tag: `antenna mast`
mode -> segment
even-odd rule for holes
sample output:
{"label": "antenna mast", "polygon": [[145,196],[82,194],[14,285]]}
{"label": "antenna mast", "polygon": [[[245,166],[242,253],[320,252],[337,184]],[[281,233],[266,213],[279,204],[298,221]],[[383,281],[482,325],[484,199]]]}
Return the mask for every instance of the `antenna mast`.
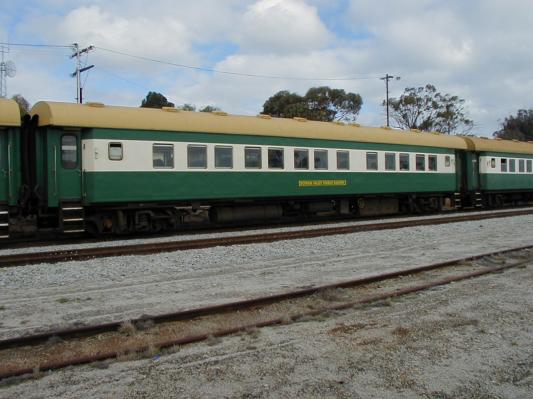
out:
{"label": "antenna mast", "polygon": [[4,57],[5,53],[9,53],[9,47],[2,45],[0,45],[1,60],[0,65],[0,98],[5,98],[7,94],[7,78],[6,80],[7,74],[6,65]]}

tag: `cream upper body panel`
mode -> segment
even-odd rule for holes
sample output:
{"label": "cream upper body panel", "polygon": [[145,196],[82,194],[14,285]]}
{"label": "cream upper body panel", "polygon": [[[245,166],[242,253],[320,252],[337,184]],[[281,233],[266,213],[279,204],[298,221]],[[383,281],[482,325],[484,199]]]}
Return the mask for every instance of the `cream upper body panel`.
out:
{"label": "cream upper body panel", "polygon": [[18,105],[15,101],[6,99],[0,99],[0,127],[11,126],[15,126],[17,127],[21,125],[20,109]]}

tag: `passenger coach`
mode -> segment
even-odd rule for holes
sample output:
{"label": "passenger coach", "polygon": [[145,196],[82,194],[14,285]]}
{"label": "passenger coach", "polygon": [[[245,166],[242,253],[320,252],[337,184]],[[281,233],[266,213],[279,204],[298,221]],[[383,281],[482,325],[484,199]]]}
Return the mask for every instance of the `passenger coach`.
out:
{"label": "passenger coach", "polygon": [[427,212],[468,207],[500,206],[533,202],[533,144],[368,127],[353,124],[314,122],[302,118],[284,119],[261,115],[256,117],[230,116],[223,112],[203,113],[181,111],[173,108],[154,109],[105,106],[99,103],[78,104],[45,102],[37,103],[21,126],[18,108],[15,102],[2,100],[0,106],[0,234],[29,234],[47,230],[65,232],[89,231],[95,234],[117,234],[142,231],[152,232],[206,220],[219,223],[321,215],[379,215],[403,212]]}
{"label": "passenger coach", "polygon": [[445,203],[450,204],[461,183],[456,176],[456,152],[468,150],[466,142],[461,137],[415,132],[403,132],[335,123],[313,122],[301,118],[283,119],[260,115],[256,117],[230,116],[222,112],[206,113],[186,112],[171,108],[158,109],[111,107],[96,103],[82,105],[41,101],[31,111],[38,116],[36,169],[43,169],[38,172],[38,186],[46,188],[40,201],[49,211],[50,220],[59,217],[50,210],[58,209],[61,229],[73,231],[84,228],[82,221],[94,232],[154,231],[178,225],[199,216],[202,210],[209,209],[211,219],[217,222],[232,222],[244,219],[276,218],[281,216],[330,212],[366,215],[395,213],[401,210],[440,210]]}
{"label": "passenger coach", "polygon": [[467,186],[468,191],[477,192],[482,197],[484,204],[490,207],[497,207],[507,204],[515,204],[533,201],[533,143],[510,140],[504,140],[469,137],[465,139],[474,150],[468,168],[469,176]]}
{"label": "passenger coach", "polygon": [[20,160],[19,156],[20,152],[19,146],[21,119],[18,104],[12,100],[0,99],[0,237],[7,237],[9,234],[9,213],[11,208],[17,205],[18,199],[18,192],[20,184]]}

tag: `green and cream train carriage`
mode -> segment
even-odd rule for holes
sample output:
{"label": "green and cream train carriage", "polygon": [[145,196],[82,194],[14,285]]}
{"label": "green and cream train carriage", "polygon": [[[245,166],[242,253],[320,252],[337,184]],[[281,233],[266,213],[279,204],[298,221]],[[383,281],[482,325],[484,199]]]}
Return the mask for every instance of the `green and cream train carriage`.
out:
{"label": "green and cream train carriage", "polygon": [[[8,143],[18,147],[15,118],[4,114],[15,112],[2,105],[1,157],[4,173],[0,185],[0,206],[19,204],[19,220],[37,222],[34,229],[49,229],[70,232],[88,229],[96,233],[120,233],[173,228],[206,215],[216,222],[233,222],[245,219],[260,219],[319,213],[371,215],[410,211],[433,211],[448,207],[480,206],[533,201],[533,144],[364,127],[348,124],[314,122],[299,118],[283,119],[260,115],[256,117],[230,116],[222,112],[208,113],[185,112],[174,109],[149,109],[105,106],[99,103],[77,104],[41,102],[32,107],[32,119],[23,124],[21,150],[13,154],[13,163],[6,169]],[[12,198],[18,185],[32,198]],[[15,166],[20,157],[16,154],[26,154],[24,165]]]}
{"label": "green and cream train carriage", "polygon": [[522,142],[510,140],[493,140],[469,137],[465,138],[475,150],[474,155],[472,173],[468,183],[468,189],[482,192],[484,203],[489,206],[500,206],[505,203],[533,201],[533,142]]}
{"label": "green and cream train carriage", "polygon": [[[87,227],[98,232],[125,232],[173,227],[193,217],[202,209],[210,208],[211,219],[218,222],[270,218],[307,213],[331,212],[366,215],[392,213],[407,207],[413,210],[438,210],[464,189],[455,164],[458,154],[469,151],[469,144],[461,137],[414,132],[404,132],[332,123],[314,122],[303,119],[282,119],[261,115],[257,117],[231,116],[221,112],[209,113],[184,112],[173,109],[145,109],[107,106],[97,103],[81,105],[40,101],[31,111],[38,119],[36,161],[38,185],[44,188],[41,203],[46,209],[59,211],[49,213],[49,220],[59,217],[59,229],[73,231]],[[40,217],[46,221],[46,211]]]}
{"label": "green and cream train carriage", "polygon": [[10,210],[18,204],[18,192],[20,184],[20,166],[19,145],[21,120],[19,108],[16,102],[12,100],[0,99],[0,237],[5,237],[9,235],[9,216]]}

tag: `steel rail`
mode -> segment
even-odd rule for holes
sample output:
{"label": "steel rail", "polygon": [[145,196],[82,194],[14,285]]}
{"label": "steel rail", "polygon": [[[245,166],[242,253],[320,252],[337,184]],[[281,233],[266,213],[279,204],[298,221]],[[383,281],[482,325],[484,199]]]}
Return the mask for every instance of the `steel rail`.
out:
{"label": "steel rail", "polygon": [[[350,288],[412,275],[456,265],[465,262],[469,262],[492,256],[501,255],[524,250],[533,249],[533,245],[529,245],[485,253],[467,257],[454,259],[447,261],[365,277],[289,291],[267,296],[185,310],[155,315],[145,315],[139,318],[128,320],[135,325],[141,324],[149,320],[155,324],[167,322],[193,319],[203,316],[207,316],[241,310],[249,308],[312,295],[325,290],[341,288]],[[94,325],[80,326],[61,329],[35,334],[0,340],[0,350],[43,343],[52,338],[67,339],[90,336],[103,333],[118,331],[124,321],[119,321]]]}
{"label": "steel rail", "polygon": [[199,249],[220,246],[228,246],[270,242],[335,235],[348,234],[367,231],[373,231],[420,226],[435,225],[500,218],[533,214],[533,210],[521,210],[508,212],[484,214],[466,215],[448,217],[365,224],[294,231],[213,238],[152,243],[133,245],[96,247],[70,250],[50,251],[9,255],[0,256],[0,267],[9,267],[43,263],[53,263],[71,261],[79,261],[98,258],[117,256],[139,255],[195,249]]}
{"label": "steel rail", "polygon": [[[325,312],[342,310],[391,298],[422,291],[447,284],[503,271],[531,263],[533,259],[527,259],[503,266],[493,267],[440,279],[429,283],[424,283],[379,294],[370,295],[357,300],[327,306],[317,309],[290,315],[290,319],[295,321],[304,317],[321,315]],[[241,325],[212,332],[199,334],[157,342],[154,346],[160,349],[203,341],[211,337],[221,337],[252,329],[283,324],[287,322],[287,317],[278,317],[252,324]],[[94,355],[86,355],[60,361],[52,361],[39,365],[39,371],[45,371],[52,370],[110,359],[117,357],[117,350],[100,352]],[[34,368],[27,367],[0,372],[0,379],[34,373]],[[459,263],[455,261],[445,262],[420,268],[410,269],[412,275],[414,270],[422,271],[435,269],[451,263]],[[139,353],[147,350],[151,347],[147,345],[142,345],[127,348],[123,353]],[[324,286],[322,287],[346,287],[353,283],[345,282],[340,284]],[[496,252],[491,254],[499,254],[533,247],[529,246],[506,251]],[[460,259],[459,261],[466,261],[483,257],[483,254],[478,256]],[[263,304],[269,304],[275,296],[267,297]],[[384,280],[376,277],[369,278],[372,282]],[[289,299],[293,295],[282,294],[283,299]],[[258,300],[242,301],[256,304]],[[221,305],[225,310],[229,310],[228,305]],[[364,281],[369,279],[361,279],[357,281]],[[313,289],[315,292],[321,288]],[[388,276],[396,273],[389,273]],[[301,295],[297,293],[296,297]]]}
{"label": "steel rail", "polygon": [[[401,214],[392,215],[361,217],[335,215],[326,217],[322,216],[287,218],[282,220],[262,221],[250,221],[237,224],[204,224],[180,226],[179,230],[171,230],[149,234],[143,233],[122,235],[118,236],[89,237],[87,233],[71,233],[67,234],[47,231],[41,232],[36,236],[28,237],[11,237],[0,240],[0,249],[4,250],[40,247],[42,248],[54,246],[63,245],[67,242],[71,245],[98,243],[105,244],[117,240],[126,241],[150,238],[168,238],[180,236],[187,234],[192,235],[210,233],[222,233],[231,232],[236,233],[262,229],[274,229],[304,227],[315,225],[332,225],[349,222],[367,222],[378,219],[385,220],[393,218],[415,218],[421,216],[414,214],[407,215]],[[431,214],[435,216],[442,215],[462,215],[480,211],[477,209],[452,210]],[[513,208],[506,210],[485,210],[486,213],[510,212]],[[533,206],[524,205],[518,208],[533,210]]]}

